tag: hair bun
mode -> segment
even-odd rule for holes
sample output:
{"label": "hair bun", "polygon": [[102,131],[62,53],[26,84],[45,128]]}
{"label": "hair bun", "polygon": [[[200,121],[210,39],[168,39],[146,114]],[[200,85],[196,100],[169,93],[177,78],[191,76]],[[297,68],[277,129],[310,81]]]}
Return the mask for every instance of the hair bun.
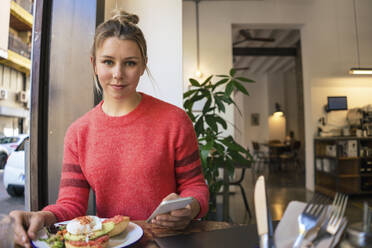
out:
{"label": "hair bun", "polygon": [[119,9],[115,9],[112,13],[112,15],[111,20],[115,20],[121,22],[121,23],[124,22],[136,24],[139,22],[139,18],[137,15],[128,13],[128,12]]}

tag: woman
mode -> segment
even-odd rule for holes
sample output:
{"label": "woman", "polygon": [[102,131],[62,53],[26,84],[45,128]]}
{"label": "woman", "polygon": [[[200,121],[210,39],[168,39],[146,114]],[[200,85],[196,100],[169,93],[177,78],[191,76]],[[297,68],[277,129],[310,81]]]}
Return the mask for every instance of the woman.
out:
{"label": "woman", "polygon": [[103,101],[71,125],[67,131],[64,142],[64,155],[59,194],[56,204],[45,207],[42,211],[34,212],[14,211],[10,213],[16,219],[16,243],[30,248],[29,239],[35,238],[36,233],[41,227],[86,214],[90,187],[95,192],[98,217],[111,217],[118,214],[128,216],[135,220],[145,220],[162,200],[191,196],[194,200],[186,208],[159,215],[153,220],[153,224],[176,229],[185,228],[193,218],[203,217],[208,210],[209,193],[202,173],[196,137],[191,121],[183,110],[145,94],[136,91],[139,80],[147,68],[147,52],[145,39],[137,25],[139,17],[124,12],[120,12],[112,18],[99,26],[96,31],[92,52],[91,60],[97,80],[96,85],[103,93]]}

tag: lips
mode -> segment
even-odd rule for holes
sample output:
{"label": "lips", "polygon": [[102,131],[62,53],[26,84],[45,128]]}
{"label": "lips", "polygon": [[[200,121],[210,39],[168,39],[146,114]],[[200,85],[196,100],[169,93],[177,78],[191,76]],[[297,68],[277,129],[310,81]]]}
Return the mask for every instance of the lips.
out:
{"label": "lips", "polygon": [[118,85],[114,84],[116,85],[111,84],[110,86],[114,89],[118,89],[118,90],[122,89],[126,87],[126,85]]}

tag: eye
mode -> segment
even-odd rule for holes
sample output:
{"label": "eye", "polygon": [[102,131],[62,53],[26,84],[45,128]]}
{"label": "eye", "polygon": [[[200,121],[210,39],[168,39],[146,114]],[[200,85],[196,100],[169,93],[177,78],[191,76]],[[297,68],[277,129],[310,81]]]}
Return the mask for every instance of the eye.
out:
{"label": "eye", "polygon": [[111,60],[110,60],[106,59],[108,60],[103,60],[102,63],[106,65],[109,65],[110,66],[114,64],[115,63]]}
{"label": "eye", "polygon": [[135,61],[127,61],[126,60],[125,65],[132,67],[130,66],[134,66],[138,63]]}

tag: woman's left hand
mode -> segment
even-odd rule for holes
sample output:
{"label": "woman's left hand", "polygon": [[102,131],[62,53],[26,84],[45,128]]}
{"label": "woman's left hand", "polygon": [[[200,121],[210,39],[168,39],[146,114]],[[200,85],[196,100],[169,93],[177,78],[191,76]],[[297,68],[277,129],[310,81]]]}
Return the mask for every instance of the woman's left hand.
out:
{"label": "woman's left hand", "polygon": [[[191,220],[197,216],[200,210],[200,206],[198,202],[194,197],[193,201],[184,208],[180,209],[174,210],[168,213],[157,215],[152,221],[152,223],[161,226],[173,229],[183,229],[187,227]],[[172,200],[176,199],[181,198],[180,196],[175,193],[171,193],[163,199],[163,201],[168,200]]]}

